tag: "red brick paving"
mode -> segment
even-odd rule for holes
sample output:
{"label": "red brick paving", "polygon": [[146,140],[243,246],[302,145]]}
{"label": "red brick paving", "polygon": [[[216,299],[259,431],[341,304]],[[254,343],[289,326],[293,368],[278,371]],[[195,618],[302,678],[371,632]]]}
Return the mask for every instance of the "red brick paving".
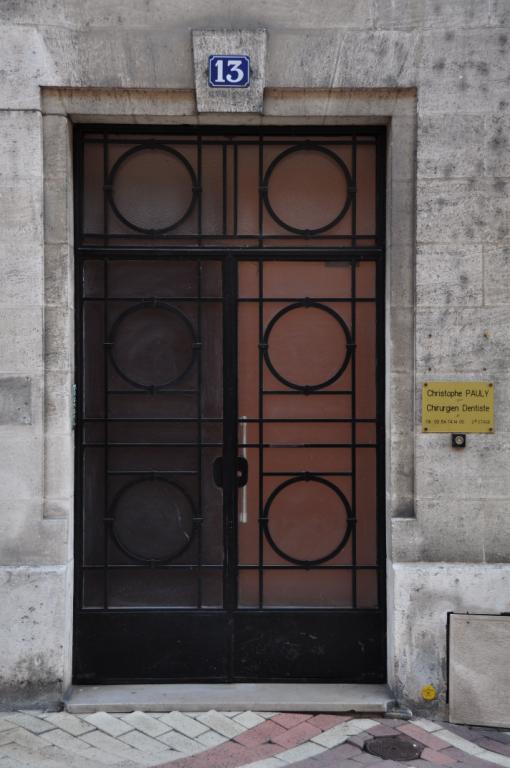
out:
{"label": "red brick paving", "polygon": [[337,725],[352,719],[352,716],[345,716],[325,714],[318,714],[320,715],[315,715],[312,719],[308,721],[310,724],[316,726],[322,730],[326,730],[331,728]]}
{"label": "red brick paving", "polygon": [[307,720],[309,720],[314,716],[310,713],[281,713],[271,718],[272,721],[275,722],[285,728],[289,729],[294,727]]}
{"label": "red brick paving", "polygon": [[510,757],[510,744],[506,744],[494,739],[490,738],[482,738],[476,742],[479,746],[491,751]]}
{"label": "red brick paving", "polygon": [[409,736],[415,740],[434,750],[438,751],[450,747],[449,743],[423,730],[417,726],[410,724],[405,724],[407,725],[397,727],[399,731]]}
{"label": "red brick paving", "polygon": [[300,724],[286,731],[280,735],[273,736],[271,740],[275,743],[287,749],[291,748],[312,739],[314,736],[318,736],[322,731],[321,729],[314,726],[307,722],[301,722]]}
{"label": "red brick paving", "polygon": [[426,760],[437,765],[441,765],[446,766],[454,765],[457,761],[457,759],[446,755],[444,750],[442,751],[436,751],[428,747],[423,750],[421,757]]}
{"label": "red brick paving", "polygon": [[235,736],[235,741],[243,745],[250,747],[255,747],[260,744],[267,742],[288,732],[286,729],[271,720],[268,720],[248,730],[236,737]]}

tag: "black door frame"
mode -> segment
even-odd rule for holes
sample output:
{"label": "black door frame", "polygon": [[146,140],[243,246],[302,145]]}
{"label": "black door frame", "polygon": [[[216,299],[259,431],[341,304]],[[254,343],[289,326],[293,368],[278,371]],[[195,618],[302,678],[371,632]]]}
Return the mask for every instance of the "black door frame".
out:
{"label": "black door frame", "polygon": [[[366,260],[376,260],[377,372],[377,467],[378,579],[381,604],[378,610],[328,609],[290,609],[294,612],[310,618],[310,629],[317,630],[320,623],[326,637],[343,614],[378,617],[377,627],[381,634],[381,674],[367,676],[365,682],[382,682],[386,679],[385,488],[385,435],[384,426],[385,278],[383,238],[378,247],[356,248],[309,247],[289,248],[182,247],[176,248],[78,246],[75,251],[79,262],[84,257],[114,260],[145,257],[153,259],[178,258],[223,259],[224,322],[224,448],[225,462],[232,470],[225,473],[224,491],[225,581],[225,609],[210,611],[212,621],[225,613],[229,615],[226,633],[217,628],[217,646],[228,647],[228,667],[225,674],[206,678],[208,682],[240,682],[254,679],[234,673],[233,633],[248,634],[256,629],[249,622],[258,611],[236,608],[237,579],[236,558],[237,485],[235,479],[235,463],[237,454],[237,262],[241,260],[323,260],[356,262]],[[75,462],[75,487],[76,515],[75,538],[75,593],[73,658],[74,680],[79,683],[160,682],[204,682],[203,675],[184,677],[152,676],[148,677],[108,676],[107,670],[114,664],[116,653],[115,648],[106,649],[101,672],[92,679],[80,673],[78,642],[79,637],[78,614],[83,612],[79,607],[82,542],[81,530],[82,510],[80,424],[77,418]],[[149,645],[157,638],[158,619],[164,611],[149,608],[142,611],[122,611],[123,631],[135,638],[135,653],[149,637]],[[81,318],[81,296],[80,269],[76,267],[75,321],[76,333],[76,372],[81,372],[82,351],[80,338]],[[378,153],[378,232],[384,232],[385,213],[384,208],[384,151]],[[201,634],[201,627],[196,622],[197,611],[172,609],[168,613],[180,616],[185,625],[184,631]],[[263,622],[286,626],[288,609],[263,609]],[[130,614],[143,613],[145,630],[141,638],[138,624],[131,621]],[[77,225],[81,218],[81,195],[75,194],[75,218]],[[257,677],[260,682],[289,682],[289,677]],[[325,682],[324,678],[305,677],[292,678],[292,682]],[[170,642],[168,636],[155,640],[162,654]],[[109,614],[119,619],[120,612],[105,613],[106,623],[104,629],[108,637]],[[77,159],[75,171],[75,180],[82,169]],[[342,677],[341,682],[359,682],[359,675],[351,680]],[[77,390],[77,413],[79,413],[81,392]],[[239,127],[229,127],[229,132],[239,133]],[[85,612],[90,615],[97,613],[93,608]],[[296,129],[301,134],[308,132],[300,127]],[[327,682],[339,682],[336,678],[328,678]],[[174,639],[179,644],[184,639],[179,637]],[[201,614],[208,613],[207,609],[200,609]],[[98,629],[91,626],[92,634]]]}

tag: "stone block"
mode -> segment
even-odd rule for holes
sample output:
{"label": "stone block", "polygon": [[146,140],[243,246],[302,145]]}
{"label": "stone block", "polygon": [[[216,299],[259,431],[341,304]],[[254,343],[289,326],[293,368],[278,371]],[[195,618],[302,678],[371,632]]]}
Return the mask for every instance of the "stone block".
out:
{"label": "stone block", "polygon": [[510,701],[508,694],[510,679],[509,651],[510,645],[510,616],[480,616],[452,615],[450,621],[449,648],[449,712],[451,722],[500,727],[510,727]]}
{"label": "stone block", "polygon": [[42,304],[43,300],[42,284],[43,272],[42,258],[43,254],[42,246],[35,244],[18,243],[14,241],[0,244],[0,261],[2,265],[2,279],[0,283],[0,306],[9,307],[37,306]]}
{"label": "stone block", "polygon": [[456,246],[452,245],[422,245],[417,248],[416,269],[416,298],[417,306],[479,306],[483,305],[483,269],[482,244],[468,244]]}
{"label": "stone block", "polygon": [[42,242],[43,228],[43,217],[42,178],[36,179],[18,177],[6,180],[0,184],[0,215],[2,222],[2,227],[0,231],[0,242],[18,246],[30,244],[37,249]]}
{"label": "stone block", "polygon": [[[386,31],[375,31],[369,30],[355,33],[350,32],[343,34],[339,42],[337,61],[332,85],[337,88],[396,88],[415,87],[417,80],[417,59],[416,52],[420,46],[420,36],[414,32]],[[292,85],[288,81],[287,86]]]}
{"label": "stone block", "polygon": [[490,565],[482,568],[477,564],[435,564],[430,565],[416,564],[394,564],[392,570],[393,595],[391,599],[395,607],[394,618],[394,650],[393,693],[412,704],[414,712],[430,712],[421,698],[420,689],[425,683],[432,683],[439,691],[439,702],[432,706],[437,710],[444,698],[446,686],[446,634],[447,616],[449,612],[497,613],[508,610],[508,595],[510,591],[510,565]]}
{"label": "stone block", "polygon": [[483,502],[484,518],[484,528],[483,533],[485,561],[489,563],[510,563],[510,500],[486,500]]}
{"label": "stone block", "polygon": [[290,82],[294,82],[296,88],[329,88],[333,86],[334,76],[337,62],[339,43],[339,32],[333,28],[313,29],[304,31],[297,29],[271,31],[268,48],[267,73],[267,86],[273,88],[288,88]]}
{"label": "stone block", "polygon": [[73,379],[71,372],[57,372],[47,372],[45,376],[45,426],[47,433],[57,433],[64,434],[71,430],[73,414],[73,395],[72,391]]}
{"label": "stone block", "polygon": [[508,236],[510,232],[510,211],[507,204],[508,192],[508,185],[505,181],[484,179],[458,180],[447,181],[421,180],[418,184],[417,204],[420,214],[417,221],[417,242],[422,243],[439,242],[443,241],[456,242],[495,241]]}
{"label": "stone block", "polygon": [[[404,537],[394,551],[394,555],[398,552],[399,557],[394,557],[395,561],[454,562],[472,563],[484,561],[484,517],[485,501],[466,499],[458,500],[457,498],[423,499],[419,498],[416,503],[416,527],[411,537],[407,531],[408,541]],[[409,551],[405,551],[406,542],[410,544]]]}
{"label": "stone block", "polygon": [[42,118],[40,112],[26,111],[6,111],[0,111],[0,132],[3,144],[0,159],[0,182],[4,183],[14,178],[40,178],[42,173]]}
{"label": "stone block", "polygon": [[67,631],[66,601],[68,584],[65,566],[53,567],[0,567],[0,600],[3,615],[10,619],[0,623],[0,645],[2,652],[0,659],[0,687],[3,705],[7,708],[15,708],[32,701],[41,705],[54,706],[59,703],[62,692]]}
{"label": "stone block", "polygon": [[418,371],[432,378],[458,376],[491,380],[492,376],[510,370],[510,338],[508,334],[508,328],[510,320],[510,307],[500,307],[470,308],[441,308],[437,309],[430,307],[417,310],[416,317],[417,342],[416,365]]}
{"label": "stone block", "polygon": [[375,0],[375,24],[377,28],[404,29],[463,29],[469,27],[477,28],[488,25],[489,15],[489,0],[453,0],[447,3],[440,3],[433,0]]}
{"label": "stone block", "polygon": [[62,519],[43,520],[41,501],[20,501],[12,499],[5,502],[0,502],[0,562],[2,566],[31,566],[64,564],[68,561],[67,532],[67,521]]}
{"label": "stone block", "polygon": [[42,442],[41,438],[27,433],[27,437],[4,436],[0,442],[0,502],[7,502],[41,498],[43,491],[42,467],[43,463]]}
{"label": "stone block", "polygon": [[396,113],[392,116],[389,133],[389,153],[390,157],[388,165],[388,171],[392,180],[405,181],[410,181],[414,183],[416,172],[416,114],[409,115]]}
{"label": "stone block", "polygon": [[0,337],[0,364],[3,371],[10,374],[40,371],[42,362],[42,309],[36,308],[18,309],[0,307],[0,326],[2,330]]}
{"label": "stone block", "polygon": [[490,20],[494,26],[507,27],[510,23],[510,8],[507,0],[492,0]]}
{"label": "stone block", "polygon": [[450,115],[432,114],[421,114],[418,121],[417,172],[420,178],[434,178],[467,177],[483,175],[485,168],[485,149],[486,141],[485,118],[481,115],[458,115],[453,120]]}
{"label": "stone block", "polygon": [[505,305],[510,304],[510,240],[492,244],[485,244],[483,247],[484,261],[484,303],[489,306]]}
{"label": "stone block", "polygon": [[34,26],[18,26],[6,22],[0,26],[0,46],[2,65],[2,76],[0,84],[0,102],[4,110],[37,110],[40,106],[39,82],[43,79],[47,82],[51,81],[48,58],[41,30],[37,30]]}
{"label": "stone block", "polygon": [[45,314],[45,367],[46,371],[61,372],[70,371],[73,367],[73,319],[72,314],[68,308],[62,307],[47,307]]}
{"label": "stone block", "polygon": [[70,214],[68,195],[69,193],[68,183],[65,179],[57,177],[50,177],[45,179],[44,186],[44,239],[46,244],[66,244],[69,240],[71,235]]}
{"label": "stone block", "polygon": [[392,436],[401,435],[408,435],[413,429],[418,416],[415,412],[415,388],[414,377],[410,370],[405,372],[399,371],[392,371],[389,375],[389,389],[388,393],[389,407],[389,419],[386,426],[387,431],[391,431]]}
{"label": "stone block", "polygon": [[510,435],[501,432],[493,435],[468,435],[466,448],[460,451],[452,448],[450,434],[420,434],[416,436],[416,491],[418,499],[453,499],[460,500],[510,498],[510,474],[507,469],[510,461]]}
{"label": "stone block", "polygon": [[486,169],[488,175],[506,178],[510,177],[510,119],[506,116],[491,116],[486,119],[485,139]]}
{"label": "stone block", "polygon": [[393,435],[390,462],[388,469],[390,483],[388,490],[391,497],[391,517],[414,517],[414,476],[415,470],[414,463],[415,459],[414,452],[414,435],[410,429],[407,434]]}
{"label": "stone block", "polygon": [[69,306],[72,302],[73,288],[72,284],[73,268],[72,255],[68,244],[46,244],[44,248],[44,266],[45,300],[46,305],[51,306]]}
{"label": "stone block", "polygon": [[[392,185],[391,191],[387,200],[388,212],[389,230],[388,234],[391,247],[413,246],[415,238],[416,204],[416,189],[413,181],[408,180],[406,181],[395,181]],[[423,215],[420,209],[420,218]]]}
{"label": "stone block", "polygon": [[391,527],[389,559],[394,563],[405,562],[420,562],[422,549],[422,531],[415,517],[403,518],[405,517],[393,517],[390,522]]}
{"label": "stone block", "polygon": [[62,435],[55,434],[47,435],[45,439],[45,494],[48,499],[71,498],[74,488],[74,482],[73,461],[74,457],[73,442],[73,435],[70,431]]}
{"label": "stone block", "polygon": [[31,405],[31,379],[27,376],[21,377],[0,377],[0,425],[31,424],[32,420]]}
{"label": "stone block", "polygon": [[[249,30],[237,29],[226,30],[192,30],[192,41],[196,95],[198,112],[253,112],[260,113],[263,109],[263,95],[266,73],[266,46],[267,34],[265,29]],[[244,54],[250,56],[250,82],[246,88],[213,88],[209,86],[209,55],[222,54],[227,55]]]}
{"label": "stone block", "polygon": [[395,307],[390,310],[391,368],[392,372],[408,372],[413,369],[414,357],[414,313],[412,307]]}
{"label": "stone block", "polygon": [[43,142],[44,164],[44,174],[45,178],[52,178],[66,180],[70,179],[70,174],[72,167],[72,152],[70,126],[69,120],[66,116],[51,114],[45,114],[43,121]]}
{"label": "stone block", "polygon": [[392,307],[397,308],[412,307],[414,304],[415,290],[415,261],[414,246],[410,243],[404,244],[395,244],[389,248],[387,269],[389,273],[390,299]]}

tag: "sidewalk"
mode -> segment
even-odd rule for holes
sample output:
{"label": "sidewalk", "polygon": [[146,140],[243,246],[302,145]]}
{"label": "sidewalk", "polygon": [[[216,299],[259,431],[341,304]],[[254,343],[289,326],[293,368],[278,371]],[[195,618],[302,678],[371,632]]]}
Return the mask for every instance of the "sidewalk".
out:
{"label": "sidewalk", "polygon": [[[181,768],[365,768],[381,763],[378,768],[454,766],[458,768],[510,768],[510,731],[461,726],[418,719],[407,722],[395,719],[316,714],[236,712],[150,713],[72,715],[64,712],[25,711],[0,713],[0,768],[86,768],[155,766]],[[370,755],[363,748],[367,741],[380,736],[401,736],[424,748],[419,759],[395,762]]]}

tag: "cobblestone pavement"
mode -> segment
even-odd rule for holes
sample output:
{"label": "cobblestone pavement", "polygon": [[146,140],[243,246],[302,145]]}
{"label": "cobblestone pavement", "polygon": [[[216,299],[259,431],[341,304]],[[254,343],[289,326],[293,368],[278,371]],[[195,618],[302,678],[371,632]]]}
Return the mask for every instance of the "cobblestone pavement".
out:
{"label": "cobblestone pavement", "polygon": [[[383,762],[378,768],[431,768],[455,766],[459,768],[510,768],[510,731],[460,726],[420,719],[408,721],[386,718],[318,714],[243,712],[133,713],[112,715],[102,712],[86,715],[22,710],[0,713],[0,768],[85,768],[153,766],[179,768],[296,768],[369,768]],[[397,736],[404,736],[423,747],[420,759],[398,763],[372,756],[363,749],[365,742],[377,736]]]}

